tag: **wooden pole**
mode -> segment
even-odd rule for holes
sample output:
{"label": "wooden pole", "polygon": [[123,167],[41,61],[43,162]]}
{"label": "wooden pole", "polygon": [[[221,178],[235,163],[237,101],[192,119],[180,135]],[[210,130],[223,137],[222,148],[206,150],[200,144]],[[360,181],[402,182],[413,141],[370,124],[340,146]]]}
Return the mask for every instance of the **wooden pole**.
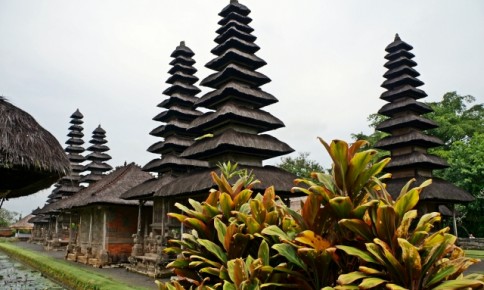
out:
{"label": "wooden pole", "polygon": [[456,213],[455,206],[456,205],[452,204],[452,208],[453,222],[454,231],[454,235],[458,238],[458,232],[457,228]]}

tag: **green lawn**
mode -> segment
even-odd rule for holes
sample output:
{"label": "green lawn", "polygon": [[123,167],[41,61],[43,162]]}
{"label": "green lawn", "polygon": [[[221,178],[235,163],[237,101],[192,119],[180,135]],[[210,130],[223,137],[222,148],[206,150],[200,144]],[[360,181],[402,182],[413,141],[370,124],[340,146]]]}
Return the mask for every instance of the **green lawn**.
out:
{"label": "green lawn", "polygon": [[480,259],[484,261],[484,250],[465,250],[466,256],[474,258],[476,258]]}
{"label": "green lawn", "polygon": [[12,256],[33,268],[34,268],[41,272],[46,276],[65,285],[71,289],[114,290],[140,290],[145,288],[129,286],[111,279],[89,270],[76,267],[64,261],[60,261],[41,253],[24,249],[7,242],[0,242],[0,250]]}

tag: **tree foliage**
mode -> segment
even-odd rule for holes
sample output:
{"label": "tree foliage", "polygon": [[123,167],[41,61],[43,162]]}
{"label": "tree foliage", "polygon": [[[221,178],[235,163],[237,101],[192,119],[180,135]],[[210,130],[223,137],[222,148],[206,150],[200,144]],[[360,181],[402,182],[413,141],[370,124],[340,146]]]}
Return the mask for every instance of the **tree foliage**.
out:
{"label": "tree foliage", "polygon": [[300,152],[298,156],[293,158],[294,157],[285,157],[281,158],[281,163],[277,164],[276,166],[294,174],[300,178],[310,178],[312,172],[321,172],[325,169],[317,162],[313,160],[309,159],[310,152]]}
{"label": "tree foliage", "polygon": [[7,227],[13,223],[15,222],[15,218],[18,214],[18,213],[11,211],[8,210],[4,208],[1,208],[0,211],[0,227]]}
{"label": "tree foliage", "polygon": [[205,289],[243,290],[274,289],[328,290],[359,289],[409,289],[413,290],[448,289],[482,289],[484,285],[484,274],[461,275],[467,268],[480,260],[466,257],[464,251],[455,245],[456,237],[450,234],[448,227],[437,229],[436,225],[440,220],[440,213],[429,213],[419,216],[416,208],[421,190],[430,184],[430,180],[412,188],[412,179],[401,190],[399,197],[395,201],[386,190],[383,181],[390,176],[381,172],[390,159],[375,160],[376,152],[372,149],[359,151],[366,141],[358,141],[350,145],[340,140],[335,140],[329,144],[321,140],[333,162],[331,173],[314,172],[311,179],[301,178],[295,180],[296,185],[303,185],[292,190],[307,195],[300,211],[291,210],[278,197],[272,185],[262,193],[253,192],[252,187],[258,181],[243,174],[232,185],[228,180],[231,173],[223,170],[220,176],[213,172],[212,179],[218,188],[211,190],[206,200],[202,202],[189,200],[190,206],[176,204],[182,213],[169,213],[170,217],[178,219],[188,230],[181,239],[170,240],[171,247],[164,249],[165,253],[177,254],[177,259],[167,265],[178,277],[170,282],[157,282],[160,290]]}
{"label": "tree foliage", "polygon": [[455,92],[448,92],[443,97],[442,101],[438,102],[431,102],[427,104],[435,111],[426,115],[426,117],[431,119],[438,123],[440,127],[430,131],[431,134],[440,138],[445,144],[442,148],[449,149],[452,144],[457,141],[466,141],[472,138],[475,133],[484,133],[484,109],[483,104],[473,104],[477,100],[472,96],[468,95],[464,96],[459,95]]}

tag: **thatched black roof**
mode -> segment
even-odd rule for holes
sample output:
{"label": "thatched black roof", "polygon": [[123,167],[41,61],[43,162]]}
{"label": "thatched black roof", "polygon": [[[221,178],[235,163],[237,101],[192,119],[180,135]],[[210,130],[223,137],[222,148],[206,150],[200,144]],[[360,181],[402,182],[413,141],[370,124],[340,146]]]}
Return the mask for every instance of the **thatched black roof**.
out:
{"label": "thatched black roof", "polygon": [[48,205],[42,209],[42,213],[50,213],[62,210],[96,204],[125,205],[133,205],[138,204],[134,201],[130,201],[119,198],[121,195],[130,189],[154,177],[150,174],[142,171],[141,168],[133,163],[127,165],[117,168],[113,171],[105,176],[100,180],[92,184],[88,187],[78,192],[71,197],[60,200],[55,203]]}
{"label": "thatched black roof", "polygon": [[264,60],[260,58],[253,54],[245,53],[233,48],[226,51],[220,56],[212,60],[205,65],[208,68],[219,71],[229,63],[232,62],[242,63],[244,65],[254,70],[259,68],[267,64]]}
{"label": "thatched black roof", "polygon": [[217,34],[222,34],[229,29],[233,27],[234,27],[241,31],[248,33],[251,33],[255,30],[246,24],[244,24],[234,19],[230,19],[222,26],[218,29],[216,31]]}
{"label": "thatched black roof", "polygon": [[390,117],[394,116],[394,115],[403,111],[410,110],[418,114],[423,114],[428,113],[433,111],[430,106],[424,103],[416,101],[414,98],[404,97],[387,104],[382,107],[377,113]]}
{"label": "thatched black roof", "polygon": [[251,87],[235,82],[228,82],[219,88],[202,96],[196,103],[197,106],[209,108],[214,110],[229,99],[239,102],[247,104],[254,108],[261,108],[278,102],[277,98],[270,94],[260,89]]}
{"label": "thatched black roof", "polygon": [[[238,154],[248,156],[258,157],[262,159],[267,159],[283,155],[288,154],[294,151],[290,146],[274,137],[266,134],[259,135],[241,132],[232,129],[228,129],[212,138],[207,138],[197,141],[183,152],[180,156],[185,157],[206,160],[214,158],[217,156],[223,156],[228,153]],[[236,162],[243,163],[243,160],[231,160]]]}
{"label": "thatched black roof", "polygon": [[188,131],[192,130],[206,132],[210,132],[217,131],[218,128],[227,126],[227,123],[238,124],[242,125],[251,124],[251,127],[255,129],[259,133],[260,133],[279,128],[284,127],[284,123],[279,119],[267,112],[262,110],[252,109],[247,107],[237,106],[231,103],[225,104],[214,112],[208,112],[194,120],[190,125]]}
{"label": "thatched black roof", "polygon": [[181,152],[186,148],[191,145],[194,141],[193,138],[189,137],[184,137],[177,135],[168,136],[165,140],[157,142],[149,147],[148,151],[152,153],[164,154],[174,152]]}
{"label": "thatched black roof", "polygon": [[[204,194],[208,194],[209,190],[215,187],[210,174],[213,171],[220,175],[220,170],[213,168],[209,168],[184,176],[178,177],[173,181],[162,187],[155,193],[154,198],[159,197],[167,197],[171,196],[186,197],[190,195]],[[262,192],[267,188],[271,186],[275,186],[276,194],[286,197],[296,197],[297,195],[290,192],[292,187],[294,187],[293,181],[297,178],[295,175],[277,167],[269,166],[260,167],[258,166],[247,166],[239,165],[239,169],[246,169],[254,174],[257,179],[262,182],[253,188],[255,192]],[[236,180],[230,180],[233,182]]]}
{"label": "thatched black roof", "polygon": [[[451,203],[470,202],[475,199],[470,194],[445,180],[436,177],[432,177],[432,184],[427,187],[421,192],[420,196],[420,200],[425,201],[433,201],[447,203]],[[395,179],[393,178],[385,181],[387,188],[388,192],[395,198],[397,198],[400,192],[403,187],[409,180],[409,178],[399,178]],[[419,185],[429,178],[428,177],[416,176],[415,178],[416,180],[414,184]]]}
{"label": "thatched black roof", "polygon": [[397,129],[408,128],[417,128],[421,130],[426,130],[436,128],[438,127],[438,124],[434,121],[421,116],[416,115],[412,114],[405,115],[388,119],[380,123],[376,128],[377,130],[386,132],[390,133]]}
{"label": "thatched black roof", "polygon": [[185,120],[189,122],[191,121],[198,116],[202,115],[202,113],[198,111],[187,108],[182,107],[177,105],[172,105],[169,110],[161,112],[156,116],[152,120],[163,122],[169,122],[174,119],[181,120]]}
{"label": "thatched black roof", "polygon": [[49,223],[50,221],[49,217],[45,215],[36,215],[32,217],[28,220],[29,223],[36,224],[42,224]]}
{"label": "thatched black roof", "polygon": [[247,69],[232,62],[219,72],[210,75],[201,82],[200,85],[205,86],[211,87],[216,89],[228,82],[232,80],[236,80],[242,83],[244,83],[250,86],[254,86],[259,87],[271,81],[268,77],[261,73]]}
{"label": "thatched black roof", "polygon": [[142,183],[132,188],[121,195],[120,197],[127,200],[138,200],[151,198],[157,191],[167,184],[177,179],[171,175],[164,175],[157,178],[153,178]]}
{"label": "thatched black roof", "polygon": [[410,85],[403,85],[403,86],[386,91],[385,92],[381,94],[380,98],[386,101],[392,102],[404,97],[409,97],[414,99],[418,99],[426,97],[428,95],[422,90],[414,87]]}
{"label": "thatched black roof", "polygon": [[402,134],[398,135],[393,135],[387,136],[380,140],[374,146],[383,150],[389,150],[393,148],[397,145],[406,146],[418,146],[426,148],[430,148],[440,146],[444,144],[439,138],[425,134],[424,132],[413,129],[411,129],[406,132]]}
{"label": "thatched black roof", "polygon": [[2,179],[0,186],[0,196],[11,198],[28,195],[48,187],[57,180],[68,173],[70,169],[69,162],[63,149],[55,137],[37,123],[33,117],[24,111],[8,102],[4,97],[0,97],[0,175]]}
{"label": "thatched black roof", "polygon": [[163,154],[162,158],[152,160],[143,167],[144,171],[161,173],[174,171],[177,172],[187,172],[191,168],[204,168],[209,166],[208,162],[192,159],[183,158],[178,156],[174,154],[164,155]]}
{"label": "thatched black roof", "polygon": [[413,152],[392,157],[391,162],[386,166],[386,170],[390,170],[394,168],[402,169],[405,168],[414,168],[437,169],[441,169],[446,168],[449,166],[447,162],[441,158],[437,156],[433,155],[427,153],[414,151]]}

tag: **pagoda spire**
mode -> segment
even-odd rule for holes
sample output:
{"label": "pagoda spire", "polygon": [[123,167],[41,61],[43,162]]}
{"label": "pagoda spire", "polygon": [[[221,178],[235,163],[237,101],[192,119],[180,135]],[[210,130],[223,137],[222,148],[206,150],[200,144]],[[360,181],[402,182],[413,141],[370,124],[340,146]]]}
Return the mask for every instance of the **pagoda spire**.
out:
{"label": "pagoda spire", "polygon": [[90,172],[89,174],[84,176],[81,180],[81,182],[89,183],[90,184],[96,182],[104,177],[104,173],[112,169],[112,167],[108,164],[106,162],[111,159],[111,156],[106,153],[109,149],[109,147],[105,145],[107,143],[106,136],[106,131],[99,125],[93,132],[92,139],[88,142],[93,144],[86,149],[92,152],[86,156],[86,159],[91,162],[85,166],[85,170]]}
{"label": "pagoda spire", "polygon": [[47,203],[51,203],[71,195],[83,188],[80,184],[81,174],[84,170],[84,167],[81,163],[85,162],[85,157],[81,155],[85,150],[83,146],[84,142],[82,138],[84,137],[82,123],[83,125],[83,115],[78,109],[69,117],[71,118],[68,136],[69,138],[66,142],[67,147],[64,149],[70,162],[71,172],[66,176],[60,179],[55,185],[56,187],[48,197]]}
{"label": "pagoda spire", "polygon": [[157,106],[166,109],[153,118],[153,120],[164,123],[150,132],[151,135],[163,138],[163,141],[157,142],[148,148],[148,151],[155,154],[160,154],[161,158],[154,159],[144,166],[143,170],[157,173],[161,175],[169,172],[171,174],[175,176],[185,172],[193,167],[207,167],[206,162],[195,160],[186,159],[179,156],[186,148],[193,144],[195,137],[200,133],[196,131],[190,132],[187,131],[189,124],[202,113],[194,109],[194,104],[199,99],[195,96],[200,92],[200,89],[194,85],[199,79],[194,75],[198,70],[192,66],[197,62],[193,59],[194,53],[182,40],[170,56],[174,58],[170,63],[172,67],[169,71],[170,76],[165,83],[171,85],[162,93],[169,96]]}
{"label": "pagoda spire", "polygon": [[244,5],[232,0],[219,14],[223,18],[218,22],[221,26],[217,31],[218,35],[215,39],[217,46],[211,51],[216,57],[205,65],[216,72],[201,81],[201,85],[214,89],[198,99],[196,106],[208,108],[215,111],[206,113],[193,121],[188,129],[191,132],[201,132],[200,136],[209,134],[210,138],[204,138],[196,142],[184,151],[181,156],[209,161],[212,167],[218,162],[231,161],[246,165],[261,166],[263,160],[293,152],[292,148],[270,135],[260,134],[278,128],[284,127],[283,122],[261,108],[279,101],[274,96],[264,91],[259,87],[271,81],[268,77],[256,70],[263,66],[267,63],[254,54],[260,49],[255,43],[256,37],[252,35],[253,29],[249,25],[252,20],[249,16],[251,11]]}
{"label": "pagoda spire", "polygon": [[381,86],[387,90],[379,97],[388,102],[377,112],[389,118],[377,126],[375,129],[390,134],[375,144],[375,148],[391,151],[391,162],[385,167],[385,171],[392,174],[392,179],[387,181],[388,191],[396,197],[405,183],[414,178],[420,183],[429,178],[433,179],[432,185],[425,189],[421,196],[421,201],[425,204],[423,211],[439,211],[438,204],[451,204],[461,202],[467,202],[473,200],[470,194],[441,179],[433,177],[433,170],[449,167],[446,161],[439,157],[429,153],[427,149],[443,145],[442,141],[438,138],[427,134],[426,130],[437,128],[438,124],[421,115],[434,111],[427,105],[419,100],[428,96],[423,90],[419,89],[424,83],[418,79],[420,74],[414,69],[418,64],[413,60],[414,56],[410,51],[414,48],[403,40],[396,34],[394,41],[385,48],[387,54],[384,58],[388,60],[384,66],[388,69],[384,76],[385,80]]}
{"label": "pagoda spire", "polygon": [[381,86],[388,90],[381,95],[381,99],[390,102],[380,109],[378,113],[390,117],[375,128],[391,135],[379,141],[374,147],[391,151],[392,160],[386,168],[396,178],[422,176],[432,177],[432,170],[446,168],[448,164],[441,158],[428,153],[426,149],[442,145],[442,141],[435,137],[427,135],[424,130],[432,129],[438,127],[436,123],[422,116],[423,114],[433,111],[429,106],[417,100],[427,96],[423,90],[417,88],[425,84],[416,77],[420,75],[414,68],[417,64],[412,60],[414,56],[410,51],[414,48],[400,39],[397,33],[395,39],[386,49],[388,53],[385,57],[388,61],[384,66],[389,70],[383,75],[386,79]]}

